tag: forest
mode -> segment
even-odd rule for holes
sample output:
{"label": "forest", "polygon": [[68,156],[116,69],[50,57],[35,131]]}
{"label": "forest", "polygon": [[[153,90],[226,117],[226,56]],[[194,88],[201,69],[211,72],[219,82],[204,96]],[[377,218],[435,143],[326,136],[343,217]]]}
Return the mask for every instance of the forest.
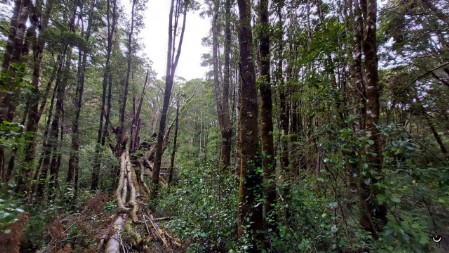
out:
{"label": "forest", "polygon": [[[168,24],[162,24],[168,36],[165,59],[151,59],[143,53],[146,15],[150,0],[0,0],[0,7],[0,188],[0,253],[47,252],[56,253],[89,252],[125,253],[130,252],[387,252],[397,253],[426,252],[449,252],[449,0],[169,0]],[[207,70],[203,77],[189,80],[177,74],[178,64],[190,64],[181,55],[190,48],[182,46],[193,14],[208,20],[209,30],[201,42],[208,52],[198,56]],[[156,73],[153,67],[155,60],[166,63],[165,73]],[[149,34],[154,41],[161,34]]]}

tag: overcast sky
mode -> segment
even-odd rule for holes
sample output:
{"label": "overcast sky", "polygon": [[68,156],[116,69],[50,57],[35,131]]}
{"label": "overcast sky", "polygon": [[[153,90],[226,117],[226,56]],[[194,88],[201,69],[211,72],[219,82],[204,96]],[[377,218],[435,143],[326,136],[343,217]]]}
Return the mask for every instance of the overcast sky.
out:
{"label": "overcast sky", "polygon": [[[145,52],[153,62],[153,68],[158,74],[158,78],[165,76],[166,66],[166,59],[168,36],[168,18],[171,1],[165,0],[153,0],[147,2],[147,9],[145,13],[145,27],[141,33],[145,47]],[[176,75],[183,77],[188,80],[195,78],[202,78],[207,69],[200,66],[202,54],[206,53],[210,50],[202,46],[201,43],[202,38],[208,36],[210,27],[210,20],[199,17],[199,12],[188,12],[185,35]]]}

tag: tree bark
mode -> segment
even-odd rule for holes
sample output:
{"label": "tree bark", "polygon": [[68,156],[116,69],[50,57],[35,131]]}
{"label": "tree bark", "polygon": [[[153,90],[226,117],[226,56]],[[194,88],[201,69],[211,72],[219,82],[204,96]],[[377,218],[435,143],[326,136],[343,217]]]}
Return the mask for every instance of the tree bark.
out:
{"label": "tree bark", "polygon": [[355,104],[354,111],[354,115],[361,115],[358,125],[356,130],[360,130],[365,129],[365,119],[363,115],[367,114],[366,113],[366,89],[364,80],[363,63],[362,59],[363,53],[362,45],[363,41],[363,32],[364,34],[363,24],[362,11],[357,1],[360,0],[354,0],[354,14],[355,18],[354,27],[353,48],[354,46],[353,55],[353,60],[351,66],[351,81],[354,103]]}
{"label": "tree bark", "polygon": [[[111,4],[111,0],[107,0],[107,24],[108,34],[105,65],[103,76],[102,87],[102,97],[100,109],[100,115],[96,149],[95,150],[94,164],[92,172],[91,183],[91,190],[96,190],[98,187],[100,175],[101,161],[101,153],[103,148],[105,144],[106,137],[108,133],[109,119],[111,92],[112,87],[110,82],[111,76],[110,61],[112,53],[113,43],[114,42],[113,38],[115,30],[117,23],[117,0],[112,0],[112,7]],[[112,8],[112,14],[111,11],[111,6]]]}
{"label": "tree bark", "polygon": [[[55,113],[51,125],[50,136],[49,134],[52,156],[50,166],[49,193],[49,197],[51,198],[54,196],[55,190],[58,187],[59,173],[61,162],[61,148],[64,135],[63,123],[64,119],[64,104],[66,88],[69,76],[69,72],[71,68],[71,62],[72,50],[69,46],[68,49],[66,63],[64,70],[64,76],[61,75],[56,81],[57,89]],[[70,23],[73,24],[73,21]]]}
{"label": "tree bark", "polygon": [[360,220],[360,223],[363,228],[371,232],[374,238],[378,238],[380,232],[387,221],[387,212],[385,203],[377,203],[376,196],[380,191],[376,185],[381,175],[382,159],[380,134],[377,128],[379,122],[380,104],[379,99],[380,95],[378,81],[378,69],[377,56],[376,33],[377,7],[376,0],[360,0],[360,5],[365,17],[365,39],[363,43],[363,50],[365,57],[364,67],[366,76],[366,99],[365,130],[367,137],[374,143],[367,149],[366,160],[370,170],[366,172],[366,176],[360,176],[359,182],[361,191],[360,196],[362,208]]}
{"label": "tree bark", "polygon": [[[2,65],[2,75],[9,73],[9,78],[0,83],[2,90],[0,93],[0,121],[1,125],[4,120],[11,122],[14,120],[15,106],[16,106],[13,100],[13,94],[18,88],[14,80],[16,70],[10,63],[21,63],[21,54],[23,50],[24,42],[23,44],[26,26],[26,22],[28,18],[29,8],[31,4],[31,0],[17,0],[14,7],[8,34],[8,38],[5,49]],[[0,146],[0,172],[4,172],[5,159],[4,154],[4,147]]]}
{"label": "tree bark", "polygon": [[[164,135],[166,126],[167,115],[175,73],[181,51],[184,35],[186,23],[187,3],[181,0],[176,0],[176,7],[175,4],[175,0],[172,0],[169,16],[168,33],[168,42],[167,59],[165,83],[163,106],[159,123],[159,128],[157,137],[156,150],[154,162],[154,166],[152,179],[153,187],[151,194],[152,199],[156,200],[158,196],[160,171],[162,159]],[[176,38],[179,19],[182,13],[183,17],[180,36],[177,47],[176,44]]]}
{"label": "tree bark", "polygon": [[[51,141],[49,136],[52,117],[53,115],[53,109],[55,105],[55,100],[58,88],[58,82],[56,82],[53,91],[47,116],[47,120],[43,136],[43,142],[41,155],[38,163],[36,171],[33,177],[33,181],[37,181],[36,185],[33,185],[32,188],[38,198],[42,199],[44,195],[45,182],[47,177],[49,167],[51,151]],[[66,51],[59,55],[59,65],[56,72],[56,77],[59,76],[65,62],[65,57]],[[18,182],[16,189],[22,188]],[[32,195],[31,193],[29,199],[31,200]]]}
{"label": "tree bark", "polygon": [[125,79],[123,85],[123,94],[122,99],[120,105],[121,105],[119,115],[119,126],[117,130],[117,142],[113,152],[118,159],[126,148],[128,141],[128,137],[127,128],[125,128],[126,120],[126,107],[128,98],[129,88],[129,80],[131,75],[132,67],[132,53],[133,49],[132,45],[133,41],[133,35],[134,31],[135,21],[136,8],[137,0],[133,0],[131,8],[131,25],[130,30],[128,34],[128,42],[127,65],[127,70]]}
{"label": "tree bark", "polygon": [[263,247],[264,238],[263,229],[263,207],[262,203],[258,203],[262,196],[262,173],[258,170],[259,162],[257,157],[258,151],[258,115],[257,92],[255,76],[255,69],[253,63],[253,43],[251,21],[251,2],[248,0],[238,0],[238,4],[240,20],[239,27],[240,63],[240,72],[242,81],[241,94],[240,123],[240,175],[239,198],[238,227],[238,232],[240,236],[247,235],[249,240],[250,252],[259,252]]}
{"label": "tree bark", "polygon": [[143,86],[141,94],[137,108],[133,117],[131,128],[130,150],[132,152],[138,149],[140,144],[140,136],[139,138],[141,121],[140,116],[141,112],[146,88],[148,83],[149,73],[150,72],[147,72],[144,85]]}
{"label": "tree bark", "polygon": [[278,58],[276,73],[276,85],[279,91],[280,116],[281,140],[280,165],[282,169],[288,171],[289,164],[288,149],[289,122],[288,98],[288,94],[287,90],[285,86],[283,75],[283,53],[284,49],[283,30],[283,20],[282,9],[284,5],[283,0],[279,0],[281,1],[277,1],[277,6],[276,10],[279,21],[278,28],[279,29],[277,38],[278,42]]}
{"label": "tree bark", "polygon": [[220,75],[221,69],[219,63],[219,46],[218,37],[220,32],[219,25],[219,20],[220,12],[219,10],[220,2],[217,0],[212,4],[214,5],[213,9],[214,11],[212,28],[213,42],[213,51],[214,81],[216,102],[218,119],[221,135],[220,170],[223,172],[228,170],[230,165],[232,140],[232,126],[230,117],[229,98],[230,76],[230,51],[231,41],[230,18],[230,9],[231,5],[230,0],[226,0],[225,5],[225,30],[224,53],[225,60],[224,63],[224,76],[222,85],[220,85]]}
{"label": "tree bark", "polygon": [[[33,65],[32,88],[32,93],[29,99],[28,104],[27,125],[26,123],[27,140],[25,146],[25,151],[24,166],[25,172],[23,173],[26,178],[19,180],[23,180],[24,186],[28,184],[28,188],[33,184],[29,181],[33,176],[33,171],[37,140],[36,136],[38,129],[40,119],[47,100],[48,95],[51,89],[51,85],[56,77],[56,73],[58,70],[58,64],[56,64],[48,82],[44,94],[39,96],[39,85],[41,73],[41,68],[43,57],[44,46],[44,41],[40,35],[45,31],[48,25],[49,18],[53,9],[54,0],[52,0],[47,2],[43,15],[41,17],[42,6],[42,2],[36,0],[34,11],[31,20],[34,39],[32,48],[33,50]],[[37,37],[36,29],[39,29],[39,37]],[[41,99],[41,105],[39,108],[39,99]],[[29,195],[32,194],[30,189]]]}
{"label": "tree bark", "polygon": [[225,5],[225,24],[224,59],[224,74],[223,93],[222,102],[223,118],[224,128],[222,132],[222,141],[221,156],[223,159],[223,169],[227,171],[230,166],[231,159],[232,141],[232,126],[230,113],[229,96],[229,92],[231,83],[230,66],[231,40],[231,0],[226,0]]}
{"label": "tree bark", "polygon": [[224,141],[226,140],[224,134],[224,119],[223,102],[222,91],[220,83],[220,79],[219,53],[219,45],[218,38],[219,34],[218,19],[220,13],[219,9],[220,3],[216,0],[213,3],[213,8],[212,31],[212,42],[213,46],[212,50],[213,66],[214,91],[215,93],[216,107],[218,119],[222,140],[221,146],[220,163],[220,170],[224,171],[226,165],[224,160],[228,158],[222,157],[227,155],[224,150],[225,146]]}
{"label": "tree bark", "polygon": [[261,0],[259,3],[259,38],[259,67],[260,79],[259,83],[260,87],[261,103],[261,117],[260,115],[261,127],[262,157],[262,167],[264,171],[264,182],[265,186],[264,191],[266,200],[264,204],[267,227],[269,231],[276,231],[277,218],[274,207],[276,203],[276,196],[275,167],[276,165],[273,141],[273,130],[272,107],[272,95],[270,71],[270,29],[268,7],[268,0]]}
{"label": "tree bark", "polygon": [[17,1],[15,5],[20,5],[18,12],[17,19],[14,18],[17,10],[17,6],[14,9],[13,18],[11,21],[11,25],[8,37],[8,40],[4,56],[4,61],[2,65],[2,73],[9,73],[11,77],[9,85],[13,87],[7,87],[8,83],[2,83],[3,88],[11,92],[0,92],[0,98],[3,101],[0,105],[0,123],[4,120],[11,122],[14,120],[14,115],[16,107],[13,96],[14,92],[18,90],[18,85],[14,82],[15,76],[17,74],[23,75],[25,73],[16,73],[16,72],[16,68],[11,64],[17,63],[21,63],[22,61],[21,57],[24,50],[24,40],[26,27],[26,23],[28,19],[31,2],[30,0],[23,0]]}
{"label": "tree bark", "polygon": [[[77,76],[77,80],[76,97],[74,102],[76,107],[75,113],[75,117],[73,121],[72,130],[72,141],[69,162],[69,166],[66,181],[74,186],[74,198],[76,198],[78,194],[79,166],[79,151],[80,143],[79,136],[80,138],[79,127],[79,121],[82,105],[85,77],[87,58],[88,54],[87,50],[81,51],[80,49],[79,56],[79,63]],[[94,9],[96,2],[95,0],[92,0],[90,8],[87,26],[85,34],[85,40],[89,41],[90,37],[92,24],[93,14],[92,10]],[[82,6],[80,6],[80,12],[82,12]],[[84,30],[82,24],[82,32]]]}
{"label": "tree bark", "polygon": [[4,73],[8,71],[10,66],[10,63],[13,51],[15,47],[15,40],[14,40],[19,24],[19,16],[22,5],[23,0],[16,0],[14,5],[13,14],[11,18],[9,31],[8,34],[8,38],[7,43],[5,47],[5,51],[2,64],[2,73]]}
{"label": "tree bark", "polygon": [[177,149],[178,128],[179,124],[179,109],[180,97],[179,94],[176,103],[176,109],[175,126],[175,130],[173,140],[173,147],[170,160],[169,175],[168,180],[168,184],[170,184],[172,182],[174,169],[174,165],[175,157]]}

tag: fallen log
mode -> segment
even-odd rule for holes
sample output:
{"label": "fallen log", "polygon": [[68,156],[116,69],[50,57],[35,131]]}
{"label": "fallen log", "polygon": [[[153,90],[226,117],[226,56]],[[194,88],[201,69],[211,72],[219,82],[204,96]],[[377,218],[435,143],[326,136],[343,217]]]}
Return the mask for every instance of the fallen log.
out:
{"label": "fallen log", "polygon": [[[144,209],[139,223],[139,214],[140,207],[139,203],[142,203],[141,191],[145,191],[149,193],[149,187],[145,184],[143,176],[148,173],[152,173],[150,169],[146,169],[143,164],[142,160],[138,160],[138,165],[140,168],[140,183],[137,179],[136,173],[131,164],[129,153],[125,151],[120,158],[120,175],[119,182],[115,194],[118,206],[118,214],[113,224],[113,232],[109,239],[102,238],[99,244],[100,248],[96,247],[100,251],[107,239],[106,247],[104,252],[109,253],[119,253],[123,244],[121,240],[120,232],[124,230],[131,234],[131,225],[144,224],[149,238],[154,238],[162,243],[165,248],[175,247],[182,248],[181,240],[173,236],[167,231],[158,225],[157,221],[168,219],[171,217],[154,218],[152,214],[148,214]],[[136,243],[143,242],[141,235],[137,235]],[[159,183],[164,187],[168,186],[166,181],[162,179]]]}
{"label": "fallen log", "polygon": [[120,253],[121,239],[120,233],[122,229],[124,224],[124,220],[122,216],[123,215],[119,215],[115,221],[113,227],[114,231],[112,236],[110,237],[106,246],[105,253]]}

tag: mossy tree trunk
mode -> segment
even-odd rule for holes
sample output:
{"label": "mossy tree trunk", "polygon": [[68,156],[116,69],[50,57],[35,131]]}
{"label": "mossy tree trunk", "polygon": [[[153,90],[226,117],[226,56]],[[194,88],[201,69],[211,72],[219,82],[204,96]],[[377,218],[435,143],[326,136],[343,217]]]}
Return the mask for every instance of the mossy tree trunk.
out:
{"label": "mossy tree trunk", "polygon": [[239,236],[246,236],[250,247],[249,252],[259,252],[264,246],[264,235],[263,204],[257,202],[261,201],[263,194],[263,177],[258,160],[259,151],[258,130],[258,113],[257,92],[255,74],[255,70],[253,60],[253,43],[251,21],[251,1],[247,0],[238,0],[239,16],[239,36],[240,58],[240,71],[242,83],[241,89],[240,120],[240,144],[239,148],[240,154],[240,175],[239,198],[238,229]]}
{"label": "mossy tree trunk", "polygon": [[266,219],[267,228],[271,231],[276,231],[277,220],[274,207],[276,203],[276,181],[275,172],[276,162],[273,142],[272,93],[270,71],[270,30],[268,6],[269,5],[268,0],[261,0],[258,7],[259,23],[259,32],[258,36],[259,42],[259,72],[260,76],[259,85],[261,100],[261,113],[260,117],[261,127],[262,157],[262,166],[264,173],[264,186],[265,202],[264,206]]}
{"label": "mossy tree trunk", "polygon": [[365,130],[366,135],[372,143],[367,149],[366,160],[369,170],[365,174],[359,178],[361,208],[360,223],[363,228],[371,232],[374,238],[378,238],[380,232],[387,221],[387,212],[385,203],[380,203],[376,200],[376,196],[381,191],[377,185],[382,178],[381,170],[382,166],[382,155],[380,134],[377,128],[379,123],[380,105],[379,99],[380,95],[378,80],[378,72],[376,36],[377,4],[377,0],[360,0],[360,6],[364,18],[365,30],[364,40],[362,45],[363,51],[365,57],[364,64],[366,99]]}

